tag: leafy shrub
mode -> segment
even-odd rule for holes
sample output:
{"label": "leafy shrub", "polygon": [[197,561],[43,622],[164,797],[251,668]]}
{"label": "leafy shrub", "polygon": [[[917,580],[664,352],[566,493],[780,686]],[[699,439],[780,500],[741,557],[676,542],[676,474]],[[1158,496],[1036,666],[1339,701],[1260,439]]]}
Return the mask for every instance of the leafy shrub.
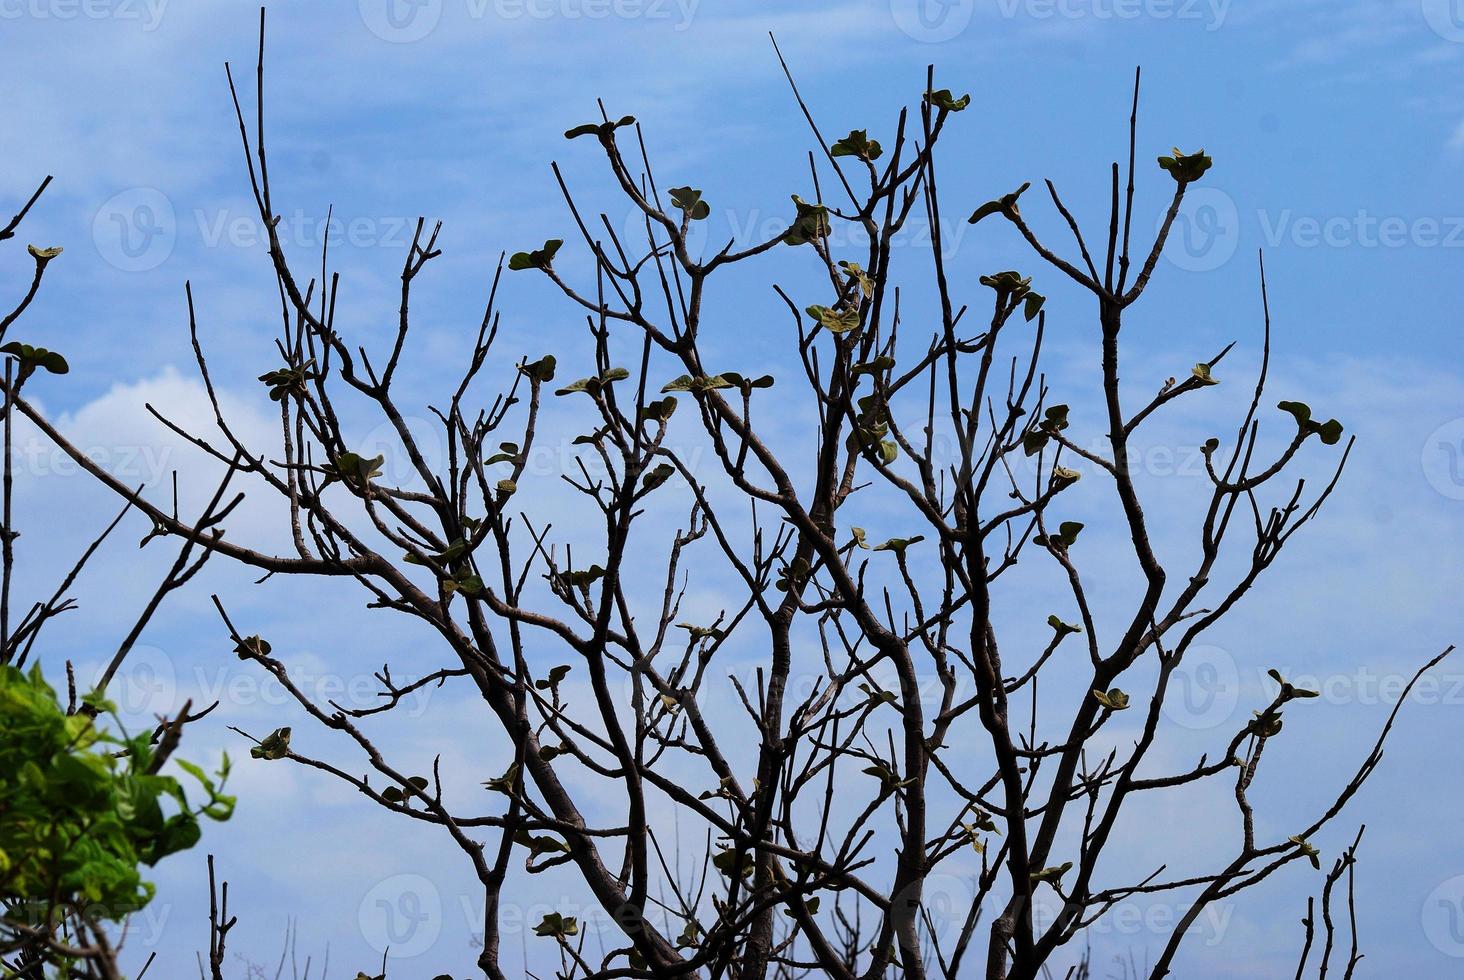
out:
{"label": "leafy shrub", "polygon": [[[11,666],[0,666],[0,903],[4,903],[0,926],[7,938],[53,932],[74,916],[91,925],[119,920],[145,906],[154,895],[154,884],[143,880],[141,869],[198,843],[201,817],[219,821],[230,818],[236,800],[220,792],[230,770],[227,755],[214,775],[185,760],[173,760],[201,786],[206,802],[192,806],[179,779],[159,772],[169,753],[169,739],[156,737],[167,729],[128,736],[116,718],[114,706],[97,695],[87,696],[78,712],[68,713],[36,667],[26,672]],[[118,733],[103,729],[97,721],[109,714]]]}

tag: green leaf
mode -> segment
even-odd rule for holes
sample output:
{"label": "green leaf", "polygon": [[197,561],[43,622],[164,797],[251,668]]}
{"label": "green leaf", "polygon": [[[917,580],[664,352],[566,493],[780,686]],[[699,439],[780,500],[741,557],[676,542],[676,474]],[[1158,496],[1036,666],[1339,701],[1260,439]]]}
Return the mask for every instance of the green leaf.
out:
{"label": "green leaf", "polygon": [[586,588],[605,575],[605,571],[600,565],[592,565],[589,569],[578,571],[568,571],[560,574],[560,578],[568,585],[579,588]]}
{"label": "green leaf", "polygon": [[566,664],[552,667],[546,677],[535,682],[536,689],[543,690],[557,690],[558,686],[571,671],[571,666]]}
{"label": "green leaf", "polygon": [[1217,379],[1213,378],[1210,365],[1203,362],[1195,364],[1192,370],[1192,376],[1202,385],[1215,385],[1219,383]]}
{"label": "green leaf", "polygon": [[1311,418],[1311,409],[1304,403],[1293,401],[1283,401],[1278,404],[1278,408],[1291,414],[1296,420],[1300,431],[1304,437],[1316,434],[1325,445],[1335,445],[1340,439],[1344,430],[1342,424],[1334,418],[1322,423]]}
{"label": "green leaf", "polygon": [[949,89],[942,89],[925,93],[925,101],[939,109],[951,112],[961,112],[970,104],[971,95],[967,94],[955,99]]}
{"label": "green leaf", "polygon": [[1009,297],[1021,297],[1027,294],[1030,290],[1031,277],[1021,277],[1017,271],[1007,270],[991,275],[981,276],[979,280],[980,284],[995,289],[1001,301],[1006,302]]}
{"label": "green leaf", "polygon": [[609,431],[609,425],[596,429],[593,433],[576,436],[572,441],[572,445],[599,445]]}
{"label": "green leaf", "polygon": [[804,559],[795,557],[792,561],[783,566],[775,583],[775,588],[780,591],[788,591],[803,584],[809,572],[808,563]]}
{"label": "green leaf", "polygon": [[549,382],[553,379],[557,362],[554,354],[547,354],[537,360],[520,366],[519,370],[533,380],[541,382]]}
{"label": "green leaf", "polygon": [[1304,427],[1311,421],[1311,408],[1304,403],[1293,401],[1282,401],[1278,403],[1278,408],[1293,415],[1299,427]]}
{"label": "green leaf", "polygon": [[677,403],[674,397],[668,397],[647,403],[641,411],[639,417],[641,421],[655,421],[663,424],[667,422],[677,409]]}
{"label": "green leaf", "polygon": [[1246,728],[1252,734],[1268,738],[1279,734],[1283,727],[1283,721],[1280,713],[1268,709],[1263,712],[1259,711],[1255,712],[1255,716]]}
{"label": "green leaf", "polygon": [[1291,836],[1287,839],[1293,843],[1297,844],[1300,850],[1308,859],[1315,869],[1320,870],[1321,868],[1319,850],[1305,839],[1299,836]]}
{"label": "green leaf", "polygon": [[541,937],[561,938],[578,934],[579,929],[576,917],[567,917],[557,913],[548,913],[534,929],[535,934]]}
{"label": "green leaf", "polygon": [[1062,865],[1044,868],[1040,870],[1030,872],[1030,879],[1034,883],[1046,882],[1055,886],[1059,885],[1063,875],[1072,868],[1072,862],[1064,862]]}
{"label": "green leaf", "polygon": [[251,757],[269,761],[275,761],[283,758],[288,754],[291,734],[291,730],[288,726],[277,729],[258,744],[251,748]]}
{"label": "green leaf", "polygon": [[710,638],[716,640],[720,640],[724,634],[722,630],[711,627],[703,627],[684,622],[675,624],[679,628],[687,630],[692,640],[698,640],[706,638]]}
{"label": "green leaf", "polygon": [[1017,202],[1020,197],[1030,186],[1030,182],[1025,182],[1015,191],[1007,194],[986,203],[979,207],[968,220],[969,224],[974,224],[991,215],[1000,213],[1008,217],[1016,217],[1021,214]]}
{"label": "green leaf", "polygon": [[563,244],[562,240],[552,239],[546,241],[541,249],[525,252],[514,253],[510,258],[508,268],[513,271],[519,271],[527,269],[550,269],[555,255]]}
{"label": "green leaf", "polygon": [[1085,524],[1074,521],[1063,521],[1059,526],[1058,533],[1055,538],[1047,535],[1038,535],[1033,538],[1034,542],[1040,546],[1056,547],[1065,550],[1075,544],[1079,534],[1083,529]]}
{"label": "green leaf", "polygon": [[695,377],[688,375],[682,375],[667,384],[661,389],[662,393],[701,392],[732,387],[733,383],[722,375],[702,376]]}
{"label": "green leaf", "polygon": [[1268,675],[1276,682],[1280,689],[1280,694],[1283,700],[1291,700],[1297,698],[1314,698],[1319,697],[1319,692],[1298,688],[1285,680],[1277,669],[1272,668],[1267,671]]}
{"label": "green leaf", "polygon": [[1334,418],[1315,427],[1313,431],[1317,433],[1321,441],[1327,445],[1335,445],[1340,439],[1343,433],[1343,425]]}
{"label": "green leaf", "polygon": [[384,454],[369,459],[351,451],[339,454],[334,464],[328,463],[322,465],[322,469],[332,479],[340,479],[355,486],[381,476],[384,462]]}
{"label": "green leaf", "polygon": [[888,371],[894,367],[896,362],[893,357],[886,355],[881,355],[867,362],[856,363],[851,369],[851,374],[856,377],[864,374],[877,375]]}
{"label": "green leaf", "polygon": [[1048,616],[1047,623],[1060,637],[1072,633],[1082,633],[1082,628],[1076,625],[1069,624],[1060,619],[1055,613]]}
{"label": "green leaf", "polygon": [[32,257],[37,260],[38,264],[44,265],[59,255],[63,252],[63,247],[57,246],[42,248],[30,243],[27,247],[27,250]]}
{"label": "green leaf", "polygon": [[1045,297],[1038,293],[1029,291],[1025,296],[1024,305],[1024,319],[1029,322],[1036,318],[1045,303]]}
{"label": "green leaf", "polygon": [[[723,848],[712,859],[713,866],[724,875],[730,876],[738,864],[738,852],[730,848]],[[752,874],[756,862],[751,855],[743,855],[739,871],[740,877],[746,877]]]}
{"label": "green leaf", "polygon": [[1076,482],[1081,478],[1081,474],[1077,471],[1061,466],[1054,466],[1052,472],[1051,481],[1054,486],[1060,489],[1064,488]]}
{"label": "green leaf", "polygon": [[1117,688],[1113,688],[1106,691],[1094,689],[1091,695],[1103,706],[1113,711],[1119,711],[1127,709],[1130,704],[1130,695]]}
{"label": "green leaf", "polygon": [[636,118],[627,114],[616,121],[597,123],[589,123],[580,125],[567,130],[564,135],[568,139],[573,139],[586,135],[595,135],[603,137],[609,137],[618,128],[634,124]]}
{"label": "green leaf", "polygon": [[[714,377],[721,379],[725,386],[735,387],[748,394],[753,389],[764,389],[773,387],[775,380],[772,375],[763,375],[756,378],[748,378],[736,372],[724,372]],[[724,385],[716,385],[720,388]]]}
{"label": "green leaf", "polygon": [[902,555],[909,546],[924,540],[924,535],[918,535],[908,538],[891,538],[880,544],[872,547],[871,551],[890,551]]}
{"label": "green leaf", "polygon": [[882,153],[882,149],[878,141],[873,141],[868,138],[866,130],[853,130],[846,136],[832,145],[830,152],[832,157],[854,156],[865,161],[872,161],[879,158]]}
{"label": "green leaf", "polygon": [[687,186],[672,188],[668,191],[673,205],[684,212],[693,220],[701,220],[706,218],[710,213],[709,205],[701,199],[702,191]]}
{"label": "green leaf", "polygon": [[503,776],[491,778],[482,784],[488,790],[508,795],[512,792],[517,778],[518,770],[518,764],[510,764]]}
{"label": "green leaf", "polygon": [[271,652],[271,646],[268,642],[257,635],[250,636],[241,638],[240,642],[235,646],[234,651],[241,660],[246,660],[266,656]]}
{"label": "green leaf", "polygon": [[856,281],[859,285],[861,294],[866,297],[872,296],[875,286],[873,278],[863,270],[862,266],[858,263],[841,260],[838,264],[850,278]]}
{"label": "green leaf", "polygon": [[481,594],[485,587],[481,578],[468,570],[464,570],[454,577],[443,581],[443,588],[449,593],[460,592],[465,595],[474,596]]}
{"label": "green leaf", "polygon": [[497,491],[504,496],[509,496],[516,492],[517,488],[515,481],[508,479],[497,480],[496,487]]}
{"label": "green leaf", "polygon": [[1041,430],[1048,433],[1055,433],[1068,428],[1070,408],[1065,404],[1058,404],[1048,407],[1044,412],[1044,419],[1038,424]]}
{"label": "green leaf", "polygon": [[269,390],[269,398],[274,401],[282,401],[290,394],[305,395],[307,382],[318,378],[319,374],[310,370],[315,364],[313,357],[298,367],[287,366],[258,376],[258,380],[265,384]]}
{"label": "green leaf", "polygon": [[508,442],[499,443],[500,452],[483,460],[485,465],[490,465],[502,462],[518,463],[520,457],[520,448],[516,443]]}
{"label": "green leaf", "polygon": [[524,830],[519,830],[514,836],[514,841],[530,850],[532,856],[536,857],[543,854],[568,853],[568,847],[563,841],[549,836],[534,836]]}
{"label": "green leaf", "polygon": [[647,493],[664,484],[676,471],[673,465],[666,463],[662,463],[653,468],[644,475],[642,482],[642,493]]}
{"label": "green leaf", "polygon": [[860,325],[860,314],[857,307],[852,307],[841,310],[835,310],[819,305],[812,305],[806,308],[806,313],[813,319],[826,329],[835,334],[843,334],[857,329]]}
{"label": "green leaf", "polygon": [[806,203],[797,195],[792,195],[792,199],[797,209],[797,215],[782,240],[786,244],[794,246],[801,245],[818,238],[826,237],[829,233],[830,227],[827,208],[823,205]]}
{"label": "green leaf", "polygon": [[12,341],[0,347],[0,353],[16,357],[20,363],[22,375],[28,375],[38,367],[43,368],[50,373],[61,375],[69,373],[69,366],[66,360],[60,353],[18,342]]}
{"label": "green leaf", "polygon": [[1201,150],[1193,154],[1185,155],[1177,147],[1172,150],[1173,156],[1158,156],[1159,166],[1171,174],[1177,182],[1184,184],[1198,180],[1212,166],[1212,159]]}
{"label": "green leaf", "polygon": [[555,395],[560,396],[578,392],[584,392],[596,398],[606,385],[619,380],[623,380],[629,377],[629,372],[626,368],[614,367],[608,369],[598,377],[582,378],[556,390]]}
{"label": "green leaf", "polygon": [[[446,566],[464,556],[469,551],[469,540],[460,538],[452,542],[442,552],[429,556],[436,565]],[[412,553],[407,553],[402,560],[414,564],[425,564]]]}

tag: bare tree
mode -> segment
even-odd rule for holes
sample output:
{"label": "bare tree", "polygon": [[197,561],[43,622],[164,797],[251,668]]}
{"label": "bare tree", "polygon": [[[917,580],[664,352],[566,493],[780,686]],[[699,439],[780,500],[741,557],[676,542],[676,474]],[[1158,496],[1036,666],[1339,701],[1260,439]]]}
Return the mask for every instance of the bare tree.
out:
{"label": "bare tree", "polygon": [[[688,238],[710,209],[697,188],[659,186],[634,118],[606,116],[565,135],[598,151],[644,234],[632,242],[606,213],[583,207],[555,167],[590,273],[565,272],[560,239],[509,257],[507,269],[545,276],[586,319],[588,376],[554,389],[565,353],[523,356],[501,389],[485,379],[500,326],[499,266],[472,345],[432,406],[447,452],[430,461],[397,397],[418,277],[439,254],[438,227],[419,220],[402,268],[396,333],[388,349],[368,353],[337,318],[340,281],[325,247],[303,274],[279,237],[264,139],[263,25],[252,123],[229,76],[249,175],[281,301],[280,362],[260,377],[279,412],[279,441],[249,446],[223,411],[188,289],[189,333],[219,436],[157,417],[231,474],[285,502],[293,552],[279,555],[221,535],[207,549],[272,576],[330,576],[356,581],[372,606],[418,620],[442,650],[438,669],[405,683],[383,666],[379,706],[320,704],[294,682],[287,659],[216,600],[233,651],[281,683],[315,724],[349,739],[359,762],[337,763],[297,750],[287,728],[256,736],[255,757],[312,767],[401,818],[447,832],[487,898],[479,968],[506,978],[498,915],[512,869],[570,868],[615,928],[596,953],[575,916],[547,915],[535,932],[558,948],[561,977],[1033,977],[1090,975],[1083,932],[1122,901],[1181,892],[1193,901],[1141,972],[1169,976],[1182,940],[1200,913],[1298,862],[1320,864],[1312,837],[1339,814],[1377,765],[1393,716],[1327,807],[1287,839],[1260,837],[1249,792],[1285,711],[1313,694],[1276,677],[1277,695],[1187,770],[1147,776],[1173,674],[1199,639],[1246,596],[1333,492],[1352,443],[1298,402],[1268,403],[1269,311],[1252,398],[1228,437],[1205,442],[1205,499],[1195,564],[1172,571],[1160,561],[1130,454],[1137,432],[1176,400],[1203,398],[1230,346],[1153,392],[1120,385],[1125,314],[1143,297],[1186,192],[1211,164],[1202,151],[1158,159],[1172,199],[1153,243],[1134,249],[1138,78],[1135,82],[1126,168],[1112,165],[1110,218],[1095,250],[1049,180],[1044,189],[1074,238],[1075,259],[1037,237],[1018,203],[1028,185],[976,207],[970,221],[1008,222],[1049,275],[1069,279],[1094,299],[1102,351],[1093,386],[1102,410],[1082,419],[1050,390],[1039,368],[1048,315],[1029,275],[966,269],[932,233],[920,275],[934,314],[902,319],[893,243],[911,221],[943,227],[937,144],[970,102],[934,85],[896,119],[886,146],[859,130],[830,142],[787,76],[813,136],[807,185],[785,227],[765,240],[698,255]],[[799,287],[777,285],[815,425],[792,446],[778,445],[758,420],[775,379],[728,371],[702,354],[718,274],[735,265],[799,279]],[[513,755],[474,808],[450,807],[444,785],[472,774],[416,771],[389,758],[379,728],[414,690],[447,683],[473,691]],[[1233,835],[1233,857],[1201,874],[1166,873],[1185,845],[1124,821],[1134,799],[1212,780],[1230,787],[1235,811],[1212,832]],[[551,390],[584,413],[566,483],[582,495],[596,532],[562,541],[526,492]],[[16,391],[13,404],[72,458],[153,522],[157,534],[200,545],[209,533],[94,465]],[[999,587],[1020,561],[1059,584],[1075,612],[1006,632]],[[1083,555],[1080,524],[1062,516],[1084,470],[1127,529],[1130,554]],[[925,882],[972,851],[980,855],[970,912],[950,933],[933,928]],[[340,422],[345,401],[370,406],[392,429],[405,480],[384,476],[385,457],[357,453]],[[1088,594],[1093,578],[1137,573],[1140,593],[1115,630],[1101,628]],[[681,619],[692,575],[731,577],[725,612],[706,624]],[[1055,673],[1084,679],[1056,728],[1038,724],[1039,682]],[[1147,840],[1153,866],[1123,874],[1099,863],[1117,840]],[[676,493],[690,504],[682,529],[647,541],[647,514]],[[1303,452],[1336,457],[1321,488],[1285,476]],[[1133,744],[1103,749],[1105,728],[1124,710],[1142,717]],[[902,536],[880,542],[852,522],[864,501]],[[746,716],[736,724],[708,717],[711,691],[732,692]],[[758,669],[724,682],[730,650],[761,651]],[[1332,884],[1353,871],[1350,848],[1324,883],[1329,955]],[[589,798],[622,814],[605,826],[585,818]],[[815,304],[793,262],[816,268],[822,300]],[[1270,456],[1260,430],[1275,425],[1290,434]],[[1035,914],[1043,896],[1057,898],[1056,915]],[[588,705],[565,694],[583,676]]]}

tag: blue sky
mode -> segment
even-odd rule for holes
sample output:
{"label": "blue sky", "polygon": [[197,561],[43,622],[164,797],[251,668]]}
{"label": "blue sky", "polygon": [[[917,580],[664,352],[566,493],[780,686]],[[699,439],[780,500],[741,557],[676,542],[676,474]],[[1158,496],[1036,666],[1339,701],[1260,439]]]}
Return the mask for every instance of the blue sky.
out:
{"label": "blue sky", "polygon": [[[390,337],[399,267],[417,215],[444,219],[443,256],[419,287],[417,345],[403,377],[424,426],[434,372],[463,350],[498,256],[571,229],[548,164],[557,159],[574,191],[624,227],[629,218],[592,149],[560,134],[606,110],[641,120],[661,183],[701,186],[712,206],[708,237],[750,239],[786,217],[789,193],[807,193],[807,134],[767,39],[774,32],[826,134],[863,128],[888,141],[900,106],[915,102],[933,62],[939,83],[974,98],[945,136],[941,183],[953,216],[1026,181],[1050,177],[1094,236],[1105,218],[1107,166],[1124,151],[1132,70],[1142,65],[1138,231],[1148,235],[1168,194],[1155,154],[1204,147],[1215,159],[1129,328],[1128,378],[1158,382],[1237,339],[1214,399],[1158,422],[1145,449],[1143,482],[1156,513],[1181,528],[1201,485],[1193,448],[1231,419],[1257,364],[1260,324],[1255,252],[1265,249],[1275,327],[1273,392],[1342,419],[1360,440],[1336,500],[1201,657],[1229,699],[1173,715],[1175,767],[1214,747],[1215,729],[1262,695],[1266,667],[1317,680],[1327,694],[1271,761],[1273,781],[1258,788],[1268,828],[1284,835],[1349,774],[1396,697],[1396,678],[1459,637],[1464,474],[1449,461],[1464,450],[1464,276],[1464,8],[1452,0],[1346,3],[1327,0],[888,0],[776,4],[673,0],[363,0],[270,5],[266,133],[285,242],[302,261],[319,246],[328,207],[340,223],[330,234],[352,338],[371,347]],[[19,203],[48,172],[57,178],[24,228],[25,240],[67,247],[15,336],[65,351],[74,371],[37,392],[68,433],[118,472],[152,482],[192,459],[145,415],[144,401],[187,420],[205,410],[187,355],[182,282],[192,280],[205,342],[240,426],[266,442],[272,419],[255,375],[272,367],[276,305],[221,66],[252,77],[256,12],[250,5],[153,0],[0,0],[0,201]],[[386,907],[432,915],[395,948],[397,977],[468,970],[475,898],[451,844],[372,812],[310,773],[244,761],[237,770],[238,817],[204,838],[233,884],[237,951],[268,961],[296,917],[301,957],[330,950],[331,975],[352,975],[380,957]],[[1464,932],[1450,916],[1464,898],[1460,771],[1450,751],[1464,733],[1464,666],[1445,664],[1406,709],[1380,772],[1321,842],[1329,857],[1366,821],[1359,882],[1364,977],[1453,975],[1464,960]],[[325,694],[363,683],[383,660],[428,666],[419,636],[341,588],[262,586],[220,563],[166,607],[131,668],[137,718],[213,690],[226,704],[192,733],[194,754],[246,753],[226,723],[262,732],[295,716],[228,653],[207,596],[216,590]],[[1295,865],[1192,938],[1180,977],[1273,977],[1292,962],[1302,904],[1319,879]],[[34,438],[19,480],[24,595],[42,591],[113,503]],[[84,610],[56,628],[46,663],[96,663],[136,616],[167,556],[130,547],[145,529],[131,525],[83,582]],[[487,777],[501,771],[502,742],[465,693],[443,689],[385,738],[395,751]],[[754,370],[789,371],[793,355],[767,263],[731,279],[706,342]],[[205,939],[201,852],[159,868],[160,896],[128,948],[160,955],[161,977],[185,976]],[[583,348],[582,322],[540,279],[507,281],[502,357]],[[1047,369],[1055,387],[1092,385],[1095,326],[1087,303],[1042,269],[1051,296]],[[941,229],[966,274],[1038,266],[1015,236],[991,224]],[[1224,797],[1157,804],[1141,817],[1203,853]],[[1102,956],[1158,949],[1168,907],[1157,906],[1093,938]],[[543,877],[515,884],[519,923],[575,902],[573,883]],[[236,519],[240,534],[280,543],[278,513],[259,500]],[[1100,496],[1083,512],[1096,542],[1122,543]],[[805,413],[794,403],[771,421],[779,445],[796,446]],[[1034,190],[1024,207],[1051,241],[1066,243]],[[7,282],[19,284],[30,261],[13,249],[0,258]],[[535,961],[534,937],[510,926],[505,947]],[[711,611],[726,603],[713,578],[694,601]],[[347,420],[367,448],[380,436],[366,417]],[[543,494],[550,504],[559,460],[545,459]],[[185,501],[208,492],[200,476],[183,482]],[[1184,554],[1178,530],[1158,545]],[[958,910],[963,882],[945,883]],[[1151,857],[1138,836],[1128,858]]]}

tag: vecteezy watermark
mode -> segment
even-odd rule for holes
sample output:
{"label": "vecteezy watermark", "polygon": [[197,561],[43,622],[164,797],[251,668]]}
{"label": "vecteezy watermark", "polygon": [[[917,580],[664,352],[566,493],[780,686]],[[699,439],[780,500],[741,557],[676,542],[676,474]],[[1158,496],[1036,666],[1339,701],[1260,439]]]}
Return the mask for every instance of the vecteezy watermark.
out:
{"label": "vecteezy watermark", "polygon": [[[677,31],[687,30],[694,17],[700,0],[454,0],[454,11],[460,5],[461,11],[469,20],[478,21],[490,18],[505,21],[539,20],[587,21],[632,20],[668,22]],[[444,0],[358,0],[362,22],[373,35],[392,43],[409,43],[423,39],[437,29],[444,15]]]}
{"label": "vecteezy watermark", "polygon": [[[1298,688],[1315,692],[1321,702],[1329,705],[1390,706],[1398,704],[1407,693],[1408,702],[1422,706],[1451,705],[1464,705],[1464,674],[1429,672],[1414,681],[1411,672],[1378,672],[1362,664],[1350,670],[1319,675],[1298,667],[1294,669],[1283,663],[1275,669],[1289,683]],[[1256,679],[1263,698],[1268,704],[1279,692],[1280,686],[1267,674]]]}
{"label": "vecteezy watermark", "polygon": [[154,901],[143,904],[110,905],[100,902],[87,902],[84,907],[56,904],[49,896],[31,899],[8,900],[5,917],[7,924],[38,930],[49,928],[58,930],[67,924],[81,922],[98,929],[109,927],[114,921],[125,920],[128,940],[145,948],[157,947],[162,940],[174,908],[170,903]]}
{"label": "vecteezy watermark", "polygon": [[[355,248],[409,248],[418,219],[401,216],[368,216],[312,215],[299,208],[292,213],[278,216],[274,234],[286,246],[317,250],[325,244]],[[264,247],[270,238],[257,214],[235,214],[228,210],[195,209],[192,216],[202,245],[207,248],[231,247],[245,249]]]}
{"label": "vecteezy watermark", "polygon": [[411,958],[428,951],[437,940],[443,926],[443,910],[440,892],[432,881],[418,874],[399,874],[383,880],[370,889],[362,899],[358,909],[358,925],[362,936],[371,948],[392,958]]}
{"label": "vecteezy watermark", "polygon": [[1431,487],[1442,496],[1455,500],[1464,500],[1464,418],[1456,418],[1439,426],[1425,439],[1421,453],[1420,460],[1425,478]]}
{"label": "vecteezy watermark", "polygon": [[1059,20],[1137,21],[1142,20],[1203,22],[1207,31],[1214,31],[1224,25],[1231,0],[996,0],[997,9],[1005,19],[1024,17],[1040,21]]}
{"label": "vecteezy watermark", "polygon": [[[1105,938],[1142,946],[1141,940],[1146,937],[1168,937],[1181,927],[1185,919],[1194,909],[1193,903],[1182,901],[1173,902],[1136,896],[1116,903],[1084,929],[1085,935],[1092,939]],[[1208,902],[1185,927],[1185,934],[1190,940],[1212,948],[1222,943],[1233,919],[1235,905],[1227,901]],[[1046,928],[1064,912],[1081,915],[1091,910],[1087,906],[1065,905],[1059,897],[1044,889],[1033,896],[1033,920]]]}
{"label": "vecteezy watermark", "polygon": [[1215,646],[1197,645],[1189,648],[1170,676],[1162,708],[1163,716],[1184,728],[1199,730],[1208,729],[1224,724],[1232,718],[1238,705],[1241,691],[1240,672],[1234,659],[1226,650]]}
{"label": "vecteezy watermark", "polygon": [[408,43],[420,40],[435,30],[441,18],[443,10],[443,0],[359,0],[359,9],[362,20],[370,32],[379,38],[394,43]]}
{"label": "vecteezy watermark", "polygon": [[1420,920],[1425,936],[1433,947],[1450,958],[1464,958],[1464,875],[1456,875],[1442,882],[1429,893],[1420,912]]}
{"label": "vecteezy watermark", "polygon": [[177,239],[177,219],[172,203],[167,196],[155,188],[139,187],[121,191],[106,201],[94,215],[92,226],[93,241],[101,258],[123,272],[142,272],[157,268],[171,255]]}
{"label": "vecteezy watermark", "polygon": [[[1227,194],[1216,188],[1204,186],[1188,189],[1170,229],[1163,253],[1173,264],[1187,271],[1197,272],[1210,271],[1224,265],[1235,253],[1239,241],[1240,221],[1235,201]],[[1162,225],[1167,208],[1156,221],[1156,230]]]}
{"label": "vecteezy watermark", "polygon": [[[165,445],[133,444],[83,447],[80,451],[84,457],[112,475],[130,482],[144,482],[150,485],[160,482],[173,470],[173,448]],[[12,466],[18,472],[34,477],[69,477],[84,473],[84,468],[70,455],[51,442],[32,437],[12,447]]]}
{"label": "vecteezy watermark", "polygon": [[[176,670],[171,657],[157,647],[140,645],[132,648],[118,667],[106,687],[106,695],[117,707],[120,715],[131,718],[151,718],[172,715],[180,705]],[[101,687],[108,664],[98,664],[89,689],[97,689]]]}
{"label": "vecteezy watermark", "polygon": [[[132,188],[114,195],[97,212],[93,220],[93,240],[104,261],[125,272],[146,272],[159,266],[172,255],[181,232],[190,232],[203,248],[263,249],[271,239],[257,212],[237,213],[227,208],[195,208],[181,219],[171,200],[156,188]],[[275,236],[284,246],[316,251],[328,243],[334,247],[408,249],[419,219],[402,215],[363,215],[311,214],[298,208],[291,213],[276,215]]]}
{"label": "vecteezy watermark", "polygon": [[1429,248],[1464,248],[1464,216],[1424,216],[1413,218],[1374,215],[1362,208],[1351,214],[1322,217],[1296,214],[1292,209],[1284,209],[1273,214],[1264,210],[1256,212],[1263,240],[1269,248],[1287,245],[1299,248],[1345,248],[1349,247],[1395,249],[1408,247]]}
{"label": "vecteezy watermark", "polygon": [[144,31],[154,31],[160,24],[169,0],[0,0],[0,20],[15,20],[26,19],[64,21],[85,20],[104,20],[133,21],[139,23]]}
{"label": "vecteezy watermark", "polygon": [[[1027,19],[1040,22],[1059,20],[1136,21],[1145,20],[1202,22],[1207,31],[1218,30],[1227,18],[1230,0],[995,0],[995,12],[1006,20]],[[938,43],[958,37],[968,29],[976,11],[976,0],[890,0],[890,10],[896,26],[911,39],[927,43]]]}
{"label": "vecteezy watermark", "polygon": [[[217,702],[240,708],[278,709],[296,703],[296,696],[273,674],[221,657],[222,651],[202,651],[193,662],[185,662],[154,646],[138,645],[129,650],[106,685],[105,694],[124,718],[149,720],[175,715],[190,698],[196,708]],[[371,669],[346,674],[308,663],[289,667],[289,683],[314,704],[329,704],[346,711],[380,710],[387,707],[401,716],[414,719],[423,717],[442,686],[436,683],[420,683],[426,674],[392,672],[392,690]],[[101,688],[109,662],[98,661],[89,676],[78,673],[79,694]]]}
{"label": "vecteezy watermark", "polygon": [[907,36],[917,41],[928,43],[936,43],[950,40],[962,34],[970,24],[974,14],[976,4],[975,0],[890,0],[890,9],[895,25]]}
{"label": "vecteezy watermark", "polygon": [[1425,20],[1429,26],[1437,35],[1445,40],[1457,43],[1464,42],[1464,5],[1458,0],[1421,0],[1421,9]]}
{"label": "vecteezy watermark", "polygon": [[[1164,255],[1173,264],[1188,271],[1210,271],[1220,267],[1234,257],[1242,232],[1253,231],[1267,249],[1359,248],[1363,249],[1442,248],[1464,248],[1464,215],[1412,216],[1375,214],[1362,207],[1350,213],[1324,215],[1301,213],[1293,209],[1240,211],[1232,197],[1220,188],[1201,186],[1187,190],[1166,241]],[[1155,223],[1156,230],[1163,222],[1163,211]]]}

